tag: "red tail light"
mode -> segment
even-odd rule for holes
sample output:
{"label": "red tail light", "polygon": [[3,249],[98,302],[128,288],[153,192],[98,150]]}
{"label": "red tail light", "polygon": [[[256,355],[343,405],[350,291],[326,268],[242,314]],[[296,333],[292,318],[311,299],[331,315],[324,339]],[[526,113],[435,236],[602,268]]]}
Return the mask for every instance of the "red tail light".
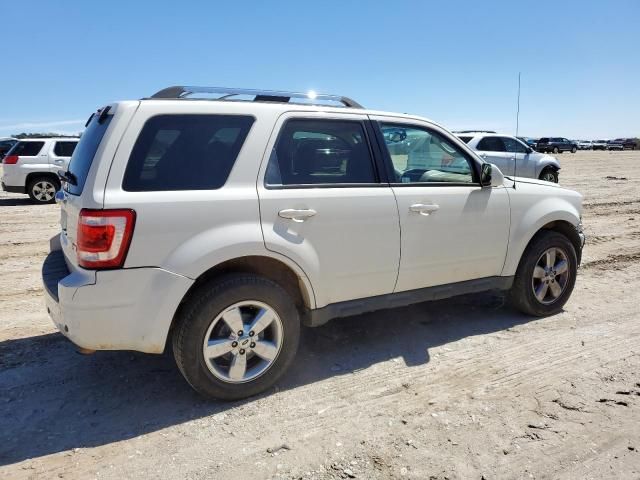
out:
{"label": "red tail light", "polygon": [[15,164],[18,162],[19,158],[19,156],[17,155],[8,155],[10,156],[5,156],[3,160],[3,164]]}
{"label": "red tail light", "polygon": [[128,251],[132,236],[135,222],[135,211],[126,209],[112,210],[96,210],[82,209],[79,215],[77,237],[77,256],[79,265],[85,268],[94,269],[119,268],[123,266]]}

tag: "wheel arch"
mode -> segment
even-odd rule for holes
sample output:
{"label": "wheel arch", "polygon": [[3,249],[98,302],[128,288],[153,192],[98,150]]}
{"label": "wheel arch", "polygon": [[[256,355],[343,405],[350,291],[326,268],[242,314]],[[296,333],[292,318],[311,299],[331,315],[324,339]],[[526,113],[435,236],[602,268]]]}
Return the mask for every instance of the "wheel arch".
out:
{"label": "wheel arch", "polygon": [[[576,253],[578,265],[581,263],[581,240],[577,230],[573,223],[565,219],[555,219],[547,222],[540,226],[524,245],[524,247],[519,251],[516,262],[509,262],[508,258],[505,267],[507,273],[503,272],[503,275],[515,275],[515,274],[524,254],[529,246],[540,233],[547,231],[553,231],[561,234],[566,237],[573,245]],[[511,263],[511,268],[507,265]]]}
{"label": "wheel arch", "polygon": [[305,274],[298,269],[277,258],[264,255],[250,255],[230,259],[223,261],[201,273],[184,295],[173,316],[167,336],[167,341],[170,339],[180,314],[181,310],[186,303],[203,284],[226,275],[236,273],[245,273],[259,275],[274,281],[290,294],[300,312],[303,313],[315,308],[315,296],[311,285]]}
{"label": "wheel arch", "polygon": [[29,172],[25,178],[25,189],[27,189],[32,181],[36,178],[44,177],[45,178],[49,178],[60,184],[59,178],[56,173],[50,172],[37,171],[33,172]]}

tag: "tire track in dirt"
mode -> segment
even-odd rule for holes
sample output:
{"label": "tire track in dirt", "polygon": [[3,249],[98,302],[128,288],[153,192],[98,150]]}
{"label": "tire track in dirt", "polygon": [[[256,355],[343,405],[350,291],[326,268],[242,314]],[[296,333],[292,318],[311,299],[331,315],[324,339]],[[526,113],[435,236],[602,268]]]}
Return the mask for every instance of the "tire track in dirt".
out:
{"label": "tire track in dirt", "polygon": [[581,270],[598,269],[604,270],[619,269],[634,263],[640,261],[640,250],[628,253],[607,255],[607,257],[600,259],[584,262],[580,267]]}

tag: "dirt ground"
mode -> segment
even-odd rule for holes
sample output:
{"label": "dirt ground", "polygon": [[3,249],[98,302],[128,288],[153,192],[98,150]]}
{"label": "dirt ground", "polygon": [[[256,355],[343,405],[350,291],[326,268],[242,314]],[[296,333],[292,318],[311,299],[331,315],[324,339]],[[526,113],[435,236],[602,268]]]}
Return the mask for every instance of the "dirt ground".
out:
{"label": "dirt ground", "polygon": [[579,191],[585,196],[584,222],[588,240],[574,293],[563,313],[544,319],[529,318],[509,308],[498,294],[475,295],[337,320],[317,329],[305,330],[295,365],[275,389],[257,398],[231,403],[204,401],[186,385],[169,355],[155,356],[126,352],[100,352],[87,358],[76,353],[72,345],[54,330],[43,305],[39,270],[50,239],[58,230],[57,206],[32,206],[20,195],[0,194],[0,478],[237,478],[329,479],[340,478],[492,479],[500,478],[640,479],[640,152],[583,152],[561,155],[561,184]]}

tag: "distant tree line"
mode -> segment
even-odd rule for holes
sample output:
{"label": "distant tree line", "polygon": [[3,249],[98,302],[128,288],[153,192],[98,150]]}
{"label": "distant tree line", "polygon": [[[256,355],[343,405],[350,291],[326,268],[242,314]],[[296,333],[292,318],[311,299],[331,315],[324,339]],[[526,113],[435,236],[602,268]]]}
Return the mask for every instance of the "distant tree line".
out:
{"label": "distant tree line", "polygon": [[74,135],[66,134],[61,134],[52,132],[44,133],[29,133],[24,132],[12,135],[13,138],[22,139],[37,138],[60,137],[67,137],[71,138],[78,137],[79,134]]}

